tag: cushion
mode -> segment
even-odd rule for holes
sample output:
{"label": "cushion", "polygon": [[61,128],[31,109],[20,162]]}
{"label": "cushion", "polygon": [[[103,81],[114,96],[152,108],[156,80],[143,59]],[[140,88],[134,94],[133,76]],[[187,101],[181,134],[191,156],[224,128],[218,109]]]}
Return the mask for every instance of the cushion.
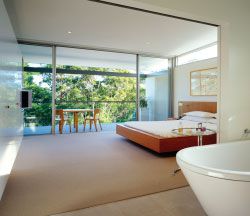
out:
{"label": "cushion", "polygon": [[217,119],[213,118],[208,118],[207,123],[213,124],[217,124]]}

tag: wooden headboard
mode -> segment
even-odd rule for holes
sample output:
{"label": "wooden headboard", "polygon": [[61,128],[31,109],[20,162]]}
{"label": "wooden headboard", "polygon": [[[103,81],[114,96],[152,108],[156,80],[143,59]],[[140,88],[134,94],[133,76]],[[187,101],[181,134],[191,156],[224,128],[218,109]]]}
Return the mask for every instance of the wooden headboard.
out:
{"label": "wooden headboard", "polygon": [[179,101],[178,104],[178,116],[183,116],[184,113],[192,111],[202,111],[214,113],[217,113],[217,102],[213,102],[195,101]]}

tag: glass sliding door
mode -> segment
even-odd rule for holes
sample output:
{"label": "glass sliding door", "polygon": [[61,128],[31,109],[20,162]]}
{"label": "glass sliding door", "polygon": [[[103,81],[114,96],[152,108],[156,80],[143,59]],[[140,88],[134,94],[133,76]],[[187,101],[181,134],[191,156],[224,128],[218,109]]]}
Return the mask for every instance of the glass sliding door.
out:
{"label": "glass sliding door", "polygon": [[140,100],[139,105],[140,109],[139,110],[139,120],[144,121],[155,121],[166,120],[169,116],[169,80],[168,63],[168,59],[149,57],[143,56],[139,56],[139,84],[140,92],[139,90],[140,97],[139,95]]}
{"label": "glass sliding door", "polygon": [[[101,108],[101,118],[104,130],[115,130],[115,123],[129,121],[136,119],[136,55],[90,50],[70,48],[61,47],[57,47],[56,84],[56,109],[88,109]],[[63,127],[63,133],[68,133],[70,129],[69,124],[73,125],[74,118],[72,113],[66,113],[66,118],[71,120]],[[83,131],[84,114],[78,113],[79,132]],[[56,126],[55,130],[57,134],[59,130],[58,122],[54,122]],[[73,133],[77,128],[72,127]],[[87,131],[89,131],[89,126],[87,126]]]}
{"label": "glass sliding door", "polygon": [[[169,82],[168,59],[148,57],[139,55],[137,60],[137,55],[102,51],[60,47],[56,47],[55,102],[55,110],[76,109],[90,109],[101,108],[101,119],[104,131],[111,130],[115,130],[115,124],[138,119],[144,121],[164,120],[168,118],[169,96]],[[24,110],[24,135],[43,134],[48,134],[52,132],[52,85],[53,81],[52,68],[52,47],[29,45],[20,45],[23,56],[23,83],[24,89],[31,90],[33,99],[32,108]],[[72,113],[64,113],[67,119],[66,123],[63,127],[63,133],[75,132],[78,127],[78,132],[83,132],[84,113],[77,113],[78,119],[77,127],[74,122],[75,118]],[[55,112],[55,132],[59,133],[60,116]],[[139,86],[137,87],[137,67],[139,75]],[[139,89],[139,101],[137,101],[137,89]],[[138,104],[139,106],[138,118],[136,115]]]}
{"label": "glass sliding door", "polygon": [[32,91],[32,97],[33,101],[32,104],[32,108],[28,108],[24,110],[24,135],[47,134],[51,133],[52,111],[51,107],[52,101],[52,51],[51,47],[47,47],[28,45],[20,45],[23,57],[23,88]]}

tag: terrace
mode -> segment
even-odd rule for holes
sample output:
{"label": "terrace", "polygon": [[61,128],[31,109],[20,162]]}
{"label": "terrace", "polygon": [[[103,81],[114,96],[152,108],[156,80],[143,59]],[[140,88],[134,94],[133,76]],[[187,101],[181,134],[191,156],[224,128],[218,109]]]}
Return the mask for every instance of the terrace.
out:
{"label": "terrace", "polygon": [[[24,135],[29,135],[59,133],[58,124],[56,117],[55,110],[62,109],[89,109],[100,108],[103,131],[115,131],[115,123],[122,123],[127,121],[144,120],[162,120],[168,118],[168,98],[169,86],[165,84],[169,82],[168,63],[168,59],[142,56],[131,54],[63,47],[50,47],[22,44],[21,47],[24,57],[23,68],[23,85],[26,90],[31,90],[33,100],[32,107],[24,110]],[[84,117],[82,113],[79,114],[78,132],[83,132],[83,125]],[[65,125],[63,129],[63,133],[70,133],[69,126]],[[74,121],[72,113],[66,117]],[[72,132],[77,132],[73,126]],[[90,131],[88,125],[86,131]]]}

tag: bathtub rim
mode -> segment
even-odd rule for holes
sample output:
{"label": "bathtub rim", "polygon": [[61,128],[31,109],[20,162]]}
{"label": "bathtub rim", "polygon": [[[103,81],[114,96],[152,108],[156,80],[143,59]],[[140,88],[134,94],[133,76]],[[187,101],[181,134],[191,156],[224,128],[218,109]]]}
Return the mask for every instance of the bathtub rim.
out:
{"label": "bathtub rim", "polygon": [[237,181],[250,182],[250,170],[249,172],[241,171],[235,171],[226,169],[222,169],[212,168],[208,166],[198,165],[196,164],[183,159],[183,155],[186,151],[190,151],[190,149],[197,148],[216,148],[217,145],[242,144],[246,142],[250,145],[250,141],[246,141],[242,141],[229,143],[218,144],[206,146],[197,146],[186,148],[181,150],[177,153],[176,158],[178,165],[182,168],[183,167],[193,172],[211,177],[234,181]]}

